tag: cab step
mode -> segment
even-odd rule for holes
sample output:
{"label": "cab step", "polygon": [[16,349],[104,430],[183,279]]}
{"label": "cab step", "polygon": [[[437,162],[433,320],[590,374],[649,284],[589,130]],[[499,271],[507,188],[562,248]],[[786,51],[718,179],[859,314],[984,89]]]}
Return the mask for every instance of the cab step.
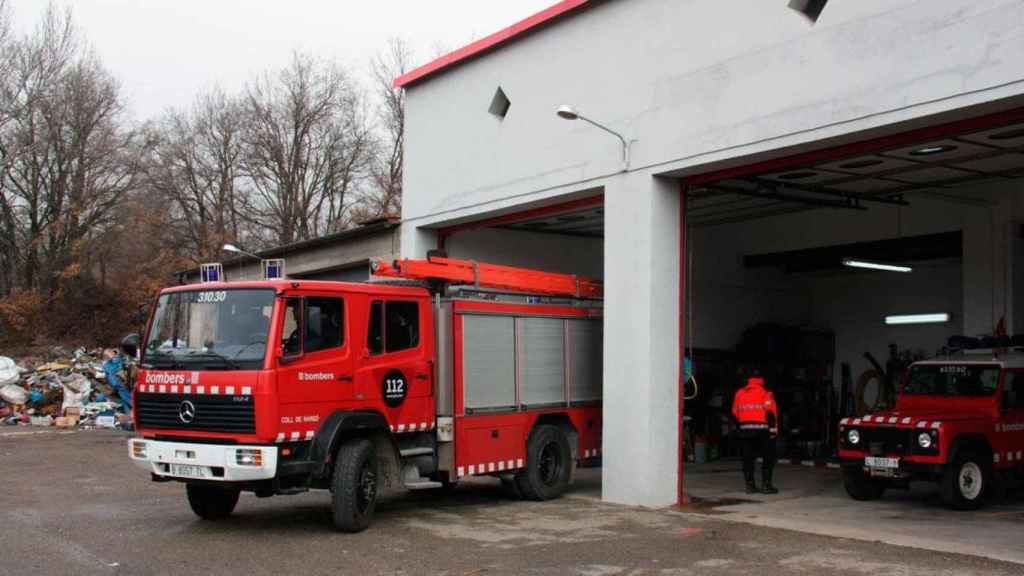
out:
{"label": "cab step", "polygon": [[412,490],[418,490],[435,489],[443,487],[442,483],[429,480],[429,479],[422,478],[416,481],[404,483],[405,488]]}
{"label": "cab step", "polygon": [[403,458],[407,458],[434,455],[434,449],[430,447],[413,447],[400,450],[400,456]]}

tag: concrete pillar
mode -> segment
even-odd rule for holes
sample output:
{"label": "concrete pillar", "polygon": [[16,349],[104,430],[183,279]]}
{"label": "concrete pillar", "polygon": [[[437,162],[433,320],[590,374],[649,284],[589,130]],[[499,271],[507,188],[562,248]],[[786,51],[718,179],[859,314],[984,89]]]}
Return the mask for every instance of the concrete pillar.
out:
{"label": "concrete pillar", "polygon": [[602,497],[608,502],[655,507],[671,505],[677,501],[678,423],[679,267],[679,223],[680,195],[678,182],[631,174],[615,177],[605,187],[605,266],[603,482]]}
{"label": "concrete pillar", "polygon": [[437,234],[434,230],[416,227],[415,222],[404,222],[401,227],[401,245],[399,257],[403,258],[418,259],[425,258],[429,250],[437,249],[438,245]]}

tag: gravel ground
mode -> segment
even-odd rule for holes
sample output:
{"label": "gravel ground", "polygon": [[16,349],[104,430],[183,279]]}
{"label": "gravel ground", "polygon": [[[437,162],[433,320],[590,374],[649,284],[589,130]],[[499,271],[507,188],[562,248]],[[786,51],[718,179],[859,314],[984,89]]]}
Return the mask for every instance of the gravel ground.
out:
{"label": "gravel ground", "polygon": [[433,574],[480,576],[509,574],[646,575],[725,574],[938,575],[1019,575],[1022,567],[979,558],[833,538],[717,520],[713,515],[674,510],[645,510],[600,503],[599,473],[585,470],[570,496],[547,503],[520,502],[507,498],[496,481],[478,480],[461,486],[452,493],[395,494],[380,503],[375,524],[365,533],[349,535],[332,532],[327,514],[330,495],[324,492],[260,500],[244,494],[234,517],[222,523],[201,522],[189,511],[181,484],[155,484],[126,458],[126,435],[110,431],[56,432],[21,428],[0,430],[0,458],[3,481],[0,496],[0,573],[19,574]]}

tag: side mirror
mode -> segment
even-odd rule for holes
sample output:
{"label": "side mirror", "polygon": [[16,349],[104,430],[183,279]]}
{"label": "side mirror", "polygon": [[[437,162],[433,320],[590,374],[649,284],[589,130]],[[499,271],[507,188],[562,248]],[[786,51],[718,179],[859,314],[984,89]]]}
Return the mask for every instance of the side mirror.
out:
{"label": "side mirror", "polygon": [[135,358],[138,358],[140,338],[138,334],[134,333],[128,335],[123,338],[120,344],[120,348],[125,355]]}

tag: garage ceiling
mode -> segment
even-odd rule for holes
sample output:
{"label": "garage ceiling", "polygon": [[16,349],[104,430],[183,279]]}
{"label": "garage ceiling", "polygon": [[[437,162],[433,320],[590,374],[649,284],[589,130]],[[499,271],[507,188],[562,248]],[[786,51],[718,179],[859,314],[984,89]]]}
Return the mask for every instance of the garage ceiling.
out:
{"label": "garage ceiling", "polygon": [[[1024,121],[897,146],[777,171],[757,173],[700,185],[690,189],[686,214],[692,226],[709,226],[726,224],[821,208],[867,210],[873,205],[909,205],[909,195],[946,197],[966,202],[972,201],[957,195],[967,183],[1024,177]],[[501,223],[499,228],[586,237],[604,237],[604,205],[594,205],[552,214],[525,217],[521,220]]]}
{"label": "garage ceiling", "polygon": [[597,205],[580,209],[528,219],[502,225],[501,228],[534,232],[548,233],[599,238],[604,236],[604,205]]}
{"label": "garage ceiling", "polygon": [[905,205],[908,194],[942,193],[975,181],[1021,178],[1024,174],[1024,122],[849,157],[775,172],[760,173],[703,185],[690,191],[688,213],[692,225],[704,226],[730,223],[816,208],[833,208],[863,210],[876,203]]}

